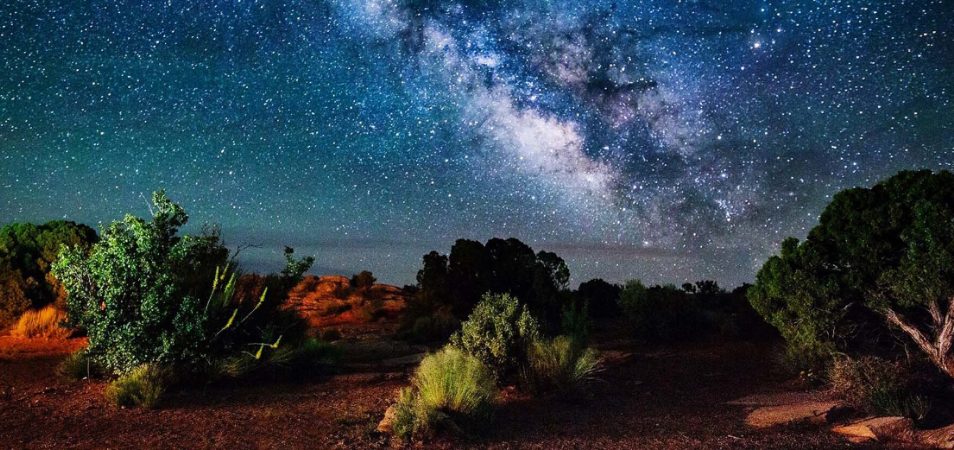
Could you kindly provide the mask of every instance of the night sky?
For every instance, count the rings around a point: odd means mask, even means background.
[[[318,257],[314,273],[350,273],[369,268],[384,282],[411,283],[426,250],[447,252],[456,238],[514,237],[567,258],[575,283],[596,276],[616,281],[637,277],[651,283],[712,278],[727,286],[749,280],[786,235],[804,236],[832,195],[842,188],[870,184],[905,168],[951,169],[954,164],[954,0],[834,1],[417,1],[370,0],[137,2],[11,1],[0,6],[0,222],[69,219],[99,226],[130,212],[147,215],[145,197],[161,186],[191,214],[190,232],[207,222],[221,224],[228,245],[258,244],[242,254],[247,269],[278,271],[284,243]]]

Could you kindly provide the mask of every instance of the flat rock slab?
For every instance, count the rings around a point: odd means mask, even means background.
[[[924,445],[936,448],[949,449],[954,449],[954,424],[953,424],[946,427],[918,432],[916,436],[918,442]]]
[[[913,423],[910,419],[902,417],[876,417],[874,418],[869,418],[843,425],[833,427],[832,431],[838,434],[845,436],[853,442],[876,441],[888,441],[913,442],[914,438]]]
[[[860,443],[876,441],[881,442],[891,442],[911,444],[933,448],[954,449],[954,425],[932,430],[915,431],[913,423],[910,419],[902,417],[875,417],[861,420],[847,424],[834,427],[831,431],[847,437],[851,442]]]
[[[820,423],[829,422],[828,414],[839,407],[840,403],[833,401],[805,401],[807,402],[759,407],[750,412],[746,419],[746,424],[756,428],[765,428],[805,421]]]

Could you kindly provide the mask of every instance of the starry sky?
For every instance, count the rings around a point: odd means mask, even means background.
[[[804,237],[831,196],[842,188],[870,184],[905,168],[951,169],[954,164],[954,0],[832,1],[762,0],[535,1],[320,0],[88,1],[19,0],[0,4],[0,222],[70,219],[98,226],[129,212],[145,216],[148,193],[161,186],[191,214],[190,232],[207,223],[220,223],[228,245],[256,244],[242,253],[249,270],[279,270],[283,244],[318,257],[314,273],[350,273],[369,268],[385,283],[412,283],[422,255],[433,248],[446,253],[456,238],[516,237],[538,249],[554,250],[568,261],[575,283],[597,276],[613,281],[681,282],[709,277],[729,286],[749,280],[786,235]]]

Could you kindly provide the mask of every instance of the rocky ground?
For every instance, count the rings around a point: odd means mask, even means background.
[[[271,382],[189,388],[176,393],[158,410],[124,410],[108,404],[101,395],[106,383],[99,381],[64,382],[55,375],[55,366],[64,355],[83,343],[74,341],[19,347],[30,351],[11,350],[11,342],[0,339],[0,346],[7,349],[0,358],[0,448],[210,448],[380,448],[398,445],[374,430],[398,388],[407,384],[407,364],[413,364],[413,354],[404,355],[406,364],[346,364],[341,373],[328,376],[316,375],[297,382]],[[689,448],[836,448],[874,445],[851,442],[810,421],[760,428],[745,423],[757,405],[732,401],[755,395],[771,396],[792,390],[784,377],[770,371],[771,346],[742,342],[688,344],[665,348],[635,347],[625,342],[604,341],[599,345],[609,359],[590,400],[534,399],[507,393],[493,425],[484,436],[468,440],[428,442],[426,447],[445,448]]]

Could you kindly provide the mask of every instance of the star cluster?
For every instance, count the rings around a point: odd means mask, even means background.
[[[906,168],[950,169],[954,160],[954,4],[949,0],[841,1],[471,1],[374,0],[146,2],[120,1],[60,2],[33,0],[0,5],[0,218],[4,222],[66,218],[96,225],[130,211],[145,215],[145,194],[162,186],[193,215],[193,228],[207,221],[221,224],[228,243],[259,245],[242,253],[248,266],[260,270],[276,269],[284,243],[318,256],[318,272],[349,273],[368,268],[385,282],[412,283],[421,255],[431,249],[446,251],[456,238],[518,237],[536,248],[555,251],[568,260],[576,282],[598,276],[617,281],[635,277],[659,283],[709,278],[728,284],[747,281],[786,235],[804,236],[832,195],[842,188],[869,184]]]

